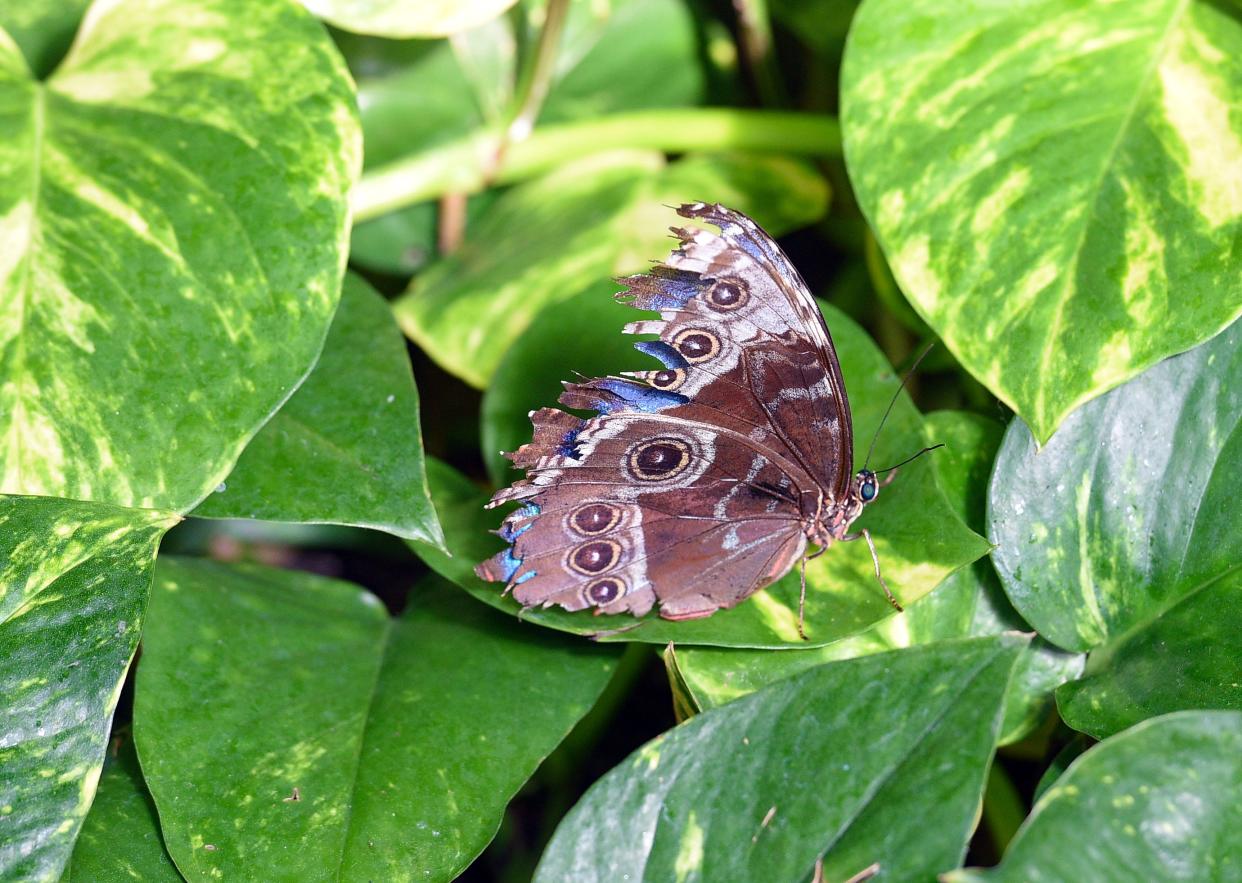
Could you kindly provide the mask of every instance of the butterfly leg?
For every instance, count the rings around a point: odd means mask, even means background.
[[[898,612],[903,612],[904,609],[888,587],[881,573],[879,557],[868,529],[864,528],[860,532],[842,537],[842,541],[852,541],[862,538],[866,540],[873,560],[875,575],[885,593],[887,600]]]
[[[881,481],[880,481],[878,486],[881,488],[886,487],[892,483],[897,476],[898,468],[895,467],[889,470],[889,474]]]

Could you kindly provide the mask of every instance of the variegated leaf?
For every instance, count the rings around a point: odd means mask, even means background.
[[[1107,4],[1046,0],[1014,4],[979,0],[949,5],[931,0],[866,0],[854,21],[843,70],[842,124],[851,178],[905,294],[971,372],[1022,415],[1038,440],[1046,440],[1071,410],[1162,359],[1205,340],[1242,313],[1237,271],[1242,209],[1242,19],[1223,5],[1202,0],[1121,0]]]
[[[0,880],[57,880],[95,793],[117,696],[138,642],[159,538],[178,518],[171,513],[51,499],[0,496],[0,790]]]
[[[360,148],[350,76],[321,26],[293,4],[218,0],[116,0],[92,5],[66,60],[44,81],[34,79],[13,42],[0,31],[0,347],[0,490],[185,510],[221,481],[249,437],[294,390],[317,357],[337,302],[347,239],[346,195],[358,171]]]

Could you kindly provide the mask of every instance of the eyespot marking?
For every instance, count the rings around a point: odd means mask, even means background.
[[[586,600],[590,603],[597,606],[603,606],[610,603],[625,594],[625,585],[622,580],[612,577],[608,577],[595,580],[587,585],[584,592]]]
[[[670,437],[661,437],[633,445],[627,454],[626,461],[630,475],[640,481],[661,481],[675,476],[682,472],[689,466],[691,458],[691,447],[683,440]]]
[[[622,549],[620,543],[607,539],[588,542],[572,549],[566,558],[566,563],[570,569],[582,574],[593,575],[601,573],[609,569],[620,560]]]
[[[623,513],[619,507],[606,503],[590,503],[571,512],[568,519],[570,528],[580,534],[588,536],[592,536],[606,533],[612,530],[620,523]]]
[[[714,358],[720,351],[721,346],[719,338],[715,334],[703,329],[688,328],[678,332],[672,343],[688,363],[694,364],[703,362]]]
[[[675,369],[667,369],[647,373],[646,380],[654,387],[661,390],[672,391],[677,389],[685,383],[687,376],[685,369],[679,368]]]
[[[745,281],[736,277],[723,277],[714,282],[707,292],[706,299],[708,306],[719,311],[733,311],[745,306],[749,299],[749,289]]]

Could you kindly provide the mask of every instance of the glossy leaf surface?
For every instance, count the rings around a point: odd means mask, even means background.
[[[128,510],[105,505],[48,499],[0,496],[0,698],[0,880],[56,880],[69,857],[78,831],[94,797],[117,697],[140,636],[158,541],[178,517],[166,512]]]
[[[1242,455],[1242,347],[1242,328],[1236,325],[1204,345],[1166,361],[1076,412],[1041,451],[1020,421],[1011,426],[999,455],[990,493],[989,535],[999,547],[993,555],[1009,596],[1025,618],[1047,638],[1068,649],[1093,649],[1089,682],[1066,693],[1088,690],[1091,700],[1077,705],[1072,717],[1100,736],[1154,714],[1193,706],[1236,707],[1236,661],[1221,658],[1212,638],[1227,634],[1242,615],[1236,580],[1242,553],[1242,475],[1236,467]],[[1141,684],[1144,667],[1158,661],[1142,650],[1158,650],[1168,677]]]
[[[431,584],[418,587],[404,616],[392,621],[372,595],[352,585],[307,574],[185,560],[161,561],[137,684],[134,733],[167,845],[181,872],[192,880],[234,875],[274,880],[313,880],[326,872],[345,880],[452,880],[491,839],[506,803],[539,763],[590,707],[612,673],[613,656],[601,648],[559,640],[490,612],[458,592]]]
[[[592,786],[562,822],[542,858],[535,878],[538,883],[557,881],[679,881],[754,880],[797,883],[809,878],[816,859],[824,855],[825,880],[845,880],[877,861],[892,880],[924,879],[958,865],[972,830],[1011,668],[1025,641],[1014,635],[920,647],[823,665],[695,718],[642,747]]]
[[[46,81],[33,80],[14,44],[0,36],[0,238],[7,243],[0,279],[0,490],[185,511],[220,482],[250,437],[302,380],[319,351],[337,300],[347,238],[346,194],[356,176],[360,152],[351,85],[342,61],[319,24],[293,4],[214,0],[123,0],[93,5],[68,56]]]
[[[1093,747],[1075,761],[1038,802],[995,869],[970,869],[946,875],[947,882],[1113,879],[1118,880],[1233,880],[1242,872],[1242,842],[1237,835],[1242,814],[1242,712],[1200,711],[1171,714],[1149,720]]]
[[[629,150],[592,156],[543,178],[514,188],[498,200],[469,232],[466,243],[454,254],[421,273],[412,290],[393,306],[403,330],[443,367],[475,386],[485,387],[503,356],[541,310],[579,292],[592,283],[622,273],[640,271],[669,252],[668,226],[678,219],[665,205],[710,198],[751,214],[774,235],[805,224],[821,215],[826,207],[827,185],[808,165],[788,158],[691,156],[667,165],[661,154]]]
[[[155,806],[145,785],[131,736],[115,736],[99,782],[98,792],[74,848],[71,865],[59,883],[131,883],[136,880],[146,883],[178,883],[183,879],[163,846]]]
[[[1242,313],[1237,291],[1237,245],[1242,229],[1242,122],[1235,109],[1242,98],[1242,21],[1228,5],[1200,0],[1133,0],[1084,4],[1047,0],[1018,4],[970,2],[948,6],[933,0],[866,0],[853,21],[842,74],[842,126],[851,179],[903,291],[971,373],[1018,412],[1044,442],[1073,409],[1161,360],[1208,339]]]
[[[904,613],[880,621],[864,631],[819,648],[778,652],[687,647],[678,649],[672,662],[698,708],[714,708],[776,681],[825,663],[901,648],[962,638],[1030,630],[1006,600],[990,562],[985,558],[953,572],[930,593],[912,604]],[[947,499],[968,523],[982,525],[988,475],[1002,433],[999,424],[973,414],[943,411],[926,415],[925,428],[929,440],[947,446],[930,454]],[[998,736],[1000,744],[1016,741],[1038,724],[1052,708],[1054,688],[1082,671],[1084,655],[1062,651],[1035,637],[1020,656],[1007,691],[1004,720]]]
[[[347,275],[341,302],[317,366],[304,383],[247,447],[230,476],[194,512],[195,516],[354,525],[382,530],[407,538],[439,543],[442,537],[427,490],[419,418],[419,400],[403,338],[394,323],[387,303],[360,276]]]

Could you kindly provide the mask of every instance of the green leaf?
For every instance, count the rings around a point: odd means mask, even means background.
[[[642,368],[649,359],[632,350],[634,338],[620,333],[620,326],[637,315],[634,309],[617,304],[610,295],[616,286],[600,285],[543,312],[509,352],[483,402],[484,450],[513,449],[530,438],[529,409],[554,402],[559,380],[576,372],[599,374]],[[887,582],[899,598],[913,602],[951,572],[987,552],[987,544],[960,521],[937,486],[930,462],[925,459],[902,469],[900,477],[865,512],[862,523],[872,530]],[[543,625],[609,640],[686,643],[749,647],[807,647],[796,631],[800,575],[793,572],[742,604],[701,620],[672,623],[651,615],[641,621],[629,616],[597,616],[589,612],[569,613],[558,608],[529,610],[522,617]],[[864,543],[846,543],[807,563],[806,628],[812,644],[822,644],[861,630],[893,613],[875,579],[872,558]],[[428,476],[454,557],[451,562],[416,548],[432,567],[491,605],[516,613],[521,608],[495,584],[483,582],[473,575],[472,566],[501,548],[487,532],[499,526],[500,513],[481,509],[488,495],[444,467]],[[859,463],[898,383],[884,356],[858,325],[824,304],[850,395]],[[922,444],[924,436],[918,412],[903,393],[876,445],[875,462],[894,463]],[[489,464],[502,482],[517,476],[502,473],[504,460],[493,455]]]
[[[1210,338],[1242,313],[1237,287],[1236,253],[1242,222],[1242,120],[1234,110],[1242,98],[1242,18],[1210,0],[1132,0],[1086,4],[1041,0],[1020,4],[969,3],[950,7],[932,0],[865,0],[853,22],[842,75],[842,124],[851,179],[903,291],[969,371],[1021,415],[1041,442],[1077,407],[1161,360]]]
[[[959,864],[974,825],[1010,671],[1025,641],[1017,636],[1002,636],[921,647],[820,666],[724,707],[701,714],[641,748],[597,782],[563,820],[541,860],[535,881],[680,881],[754,880],[799,883],[809,877],[817,857],[824,856],[824,879],[845,880],[878,860],[883,876],[896,880],[925,879]]]
[[[420,0],[413,2],[406,0],[301,0],[306,7],[332,24],[345,30],[394,38],[429,37],[445,36],[480,25],[504,13],[517,0]]]
[[[517,187],[500,198],[470,232],[458,252],[428,268],[394,307],[403,330],[437,362],[476,387],[486,386],[505,352],[543,308],[572,296],[602,278],[642,269],[669,250],[667,228],[677,217],[661,204],[714,199],[751,214],[776,234],[819,218],[826,208],[827,186],[808,165],[792,159],[749,155],[688,157],[667,166],[661,154],[644,151],[619,151],[589,157],[548,176]]]
[[[1147,721],[1099,744],[1075,760],[1038,803],[1010,845],[998,868],[968,869],[944,875],[945,881],[1118,880],[1235,880],[1242,871],[1242,840],[1238,836],[1238,807],[1242,805],[1242,713],[1197,711],[1172,714]]]
[[[1065,700],[1075,694],[1083,700],[1063,706],[1071,723],[1103,736],[1151,715],[1188,707],[1238,707],[1238,662],[1219,648],[1232,645],[1233,628],[1242,622],[1242,606],[1236,589],[1242,552],[1242,475],[1235,467],[1242,455],[1242,389],[1242,322],[1196,349],[1168,360],[1077,411],[1041,451],[1021,421],[1012,423],[999,455],[990,493],[989,534],[998,547],[993,557],[1011,601],[1040,634],[1068,650],[1093,650],[1086,684],[1066,689]],[[1144,684],[1153,664],[1159,665],[1161,676]]]
[[[453,590],[427,583],[417,588],[404,616],[392,621],[375,597],[353,585],[295,572],[161,559],[135,696],[135,737],[169,851],[188,879],[264,879],[451,880],[492,838],[507,801],[597,698],[616,661],[602,649],[562,640],[498,616]]]
[[[179,518],[168,512],[127,510],[105,505],[51,499],[2,496],[0,500],[0,710],[0,880],[54,881],[60,875],[94,795],[118,695],[139,639],[158,540]]]
[[[163,846],[155,806],[143,780],[132,738],[113,737],[118,746],[105,762],[96,797],[78,837],[69,871],[61,878],[60,883],[131,883],[136,879],[148,883],[180,883],[182,878]]]
[[[1009,605],[989,562],[983,559],[952,573],[930,593],[909,606],[904,613],[879,621],[866,630],[819,648],[780,652],[706,648],[679,648],[674,658],[675,674],[686,686],[697,708],[709,708],[724,704],[772,683],[827,662],[923,644],[1030,629]],[[988,475],[1002,432],[1000,425],[982,416],[961,412],[939,411],[925,416],[927,439],[947,446],[930,454],[948,501],[971,524],[982,525]],[[1052,708],[1054,688],[1082,672],[1084,655],[1066,653],[1037,638],[1024,650],[1017,663],[1006,696],[1005,717],[997,739],[1001,745],[1019,740],[1042,721]]]
[[[1102,739],[1156,714],[1183,709],[1242,709],[1242,660],[1236,650],[1238,635],[1242,629],[1242,572],[1235,571],[1181,600],[1152,622],[1093,652],[1084,678],[1062,685],[1057,691],[1057,703],[1062,717],[1071,727]]]
[[[706,85],[695,21],[683,0],[606,0],[602,2],[571,3],[558,51],[554,79],[538,120],[543,124],[580,120],[628,110],[693,105],[702,101]]]
[[[341,302],[316,368],[290,400],[253,439],[224,483],[193,512],[196,517],[247,518],[286,522],[343,524],[374,528],[407,538],[442,544],[442,535],[427,491],[419,418],[419,401],[403,339],[392,318],[387,302],[358,276],[346,276]]]
[[[221,482],[251,435],[294,390],[316,358],[336,305],[348,232],[345,195],[356,176],[360,149],[349,76],[321,26],[292,4],[216,0],[120,0],[93,6],[68,57],[44,83],[33,81],[13,43],[0,36],[0,179],[0,238],[9,243],[0,273],[0,489],[184,511]]]
[[[53,3],[31,3],[26,0],[0,0],[0,29],[6,30],[21,50],[32,72],[41,78],[50,72],[69,47],[90,0],[59,0]]]

